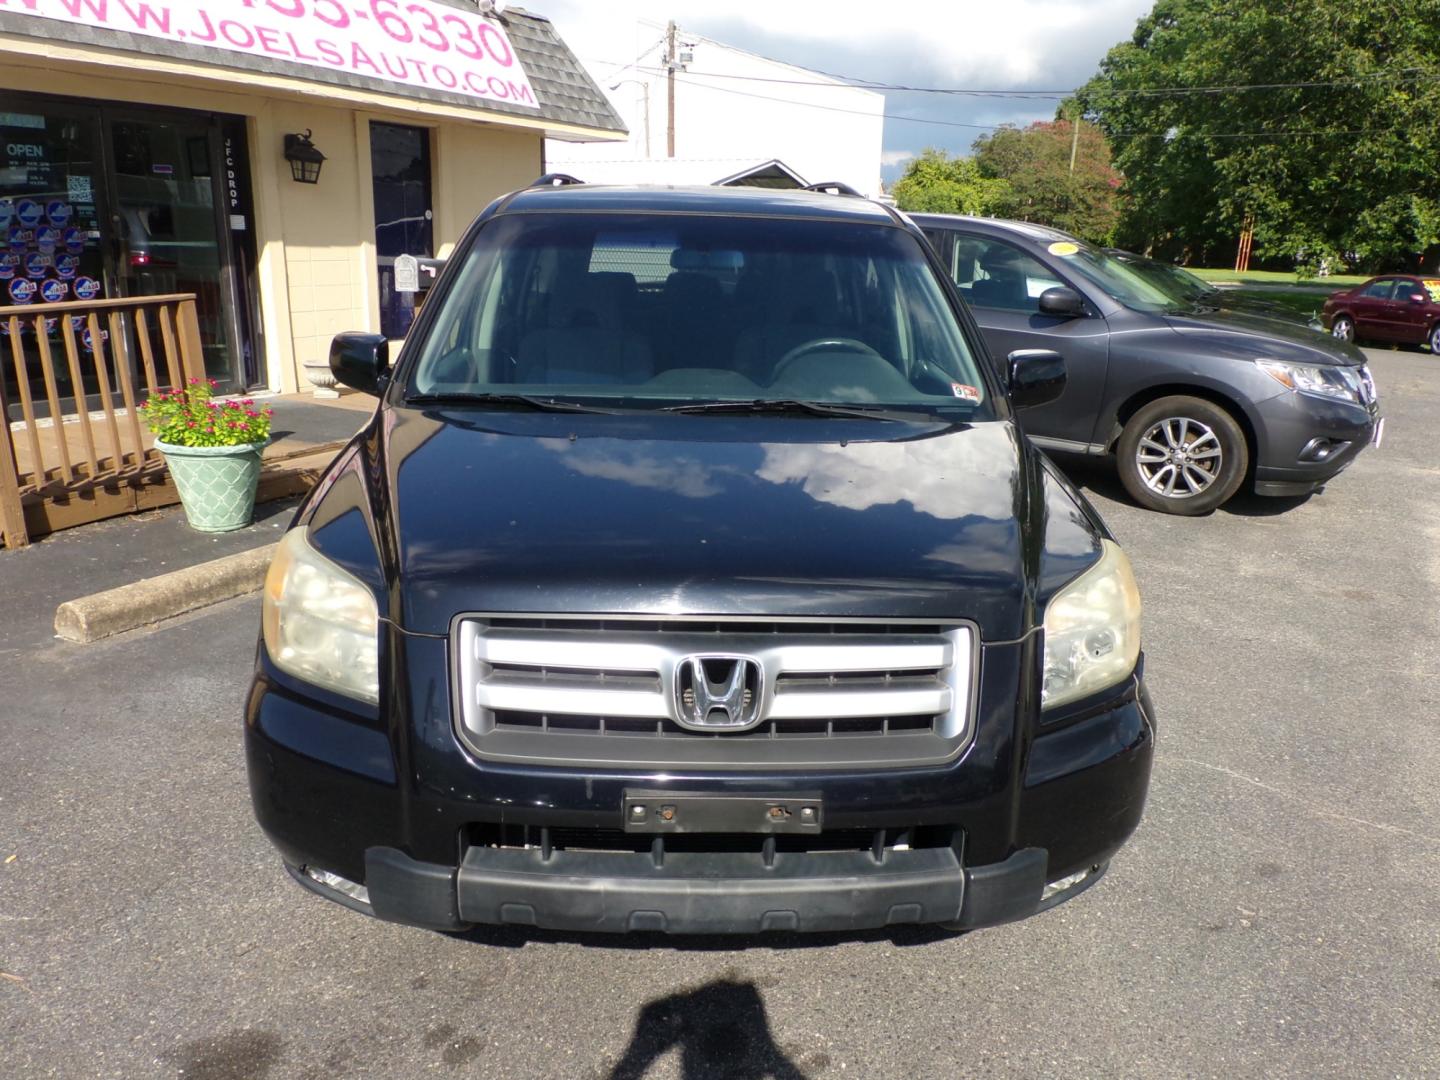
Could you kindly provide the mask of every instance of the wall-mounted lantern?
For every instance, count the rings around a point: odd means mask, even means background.
[[[317,184],[322,165],[326,158],[312,142],[310,128],[302,134],[286,134],[284,138],[284,157],[291,165],[293,179],[298,183]]]

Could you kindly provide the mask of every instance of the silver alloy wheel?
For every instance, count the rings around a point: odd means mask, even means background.
[[[1440,324],[1437,324],[1432,330],[1429,339],[1429,344],[1432,355],[1440,356]]]
[[[1352,340],[1354,335],[1354,326],[1352,321],[1347,317],[1342,316],[1335,320],[1332,327],[1332,333],[1335,338],[1346,341]]]
[[[1203,493],[1219,478],[1223,464],[1223,452],[1219,438],[1210,426],[1188,417],[1169,417],[1156,422],[1140,437],[1135,454],[1137,469],[1145,485],[1156,494],[1168,499],[1187,499]]]

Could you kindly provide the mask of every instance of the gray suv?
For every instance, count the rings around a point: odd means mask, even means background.
[[[1001,358],[1027,349],[1055,349],[1067,360],[1068,384],[1059,399],[1024,412],[1024,427],[1031,440],[1048,450],[1114,456],[1121,480],[1132,497],[1146,508],[1193,516],[1214,510],[1248,484],[1260,495],[1293,496],[1314,491],[1349,465],[1368,444],[1379,442],[1383,426],[1373,378],[1359,349],[1288,321],[1182,301],[1109,253],[1056,230],[1022,222],[917,214],[912,219],[923,229],[979,323],[992,354]]]

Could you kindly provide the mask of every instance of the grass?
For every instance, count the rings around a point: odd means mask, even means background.
[[[1230,269],[1203,269],[1187,267],[1190,272],[1209,282],[1238,282],[1248,284],[1295,285],[1297,281],[1294,272],[1268,271],[1248,271],[1242,274]],[[1374,275],[1352,275],[1334,274],[1326,277],[1306,279],[1301,283],[1309,285],[1328,285],[1338,289],[1368,281]]]

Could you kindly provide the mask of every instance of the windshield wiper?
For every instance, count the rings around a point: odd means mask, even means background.
[[[610,410],[574,402],[532,395],[509,393],[452,392],[411,394],[405,398],[406,404],[464,404],[520,406],[538,411],[604,413]]]
[[[857,418],[876,420],[913,419],[913,414],[888,406],[843,405],[797,399],[754,399],[750,400],[722,400],[690,403],[665,407],[660,411],[687,414],[712,413],[740,413],[751,414],[774,413],[801,413],[819,416]]]

